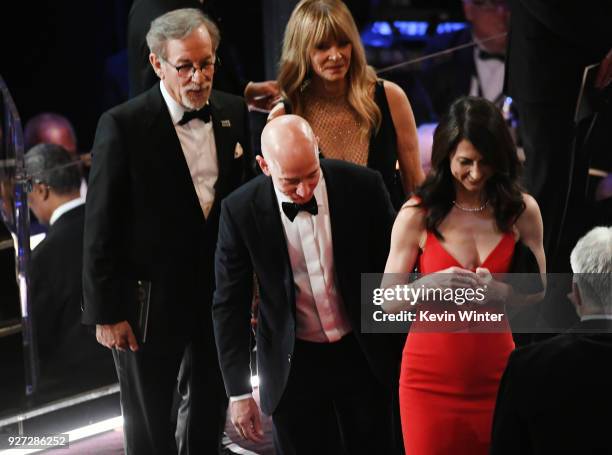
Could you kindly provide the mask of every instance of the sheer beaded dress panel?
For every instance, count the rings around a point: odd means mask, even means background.
[[[366,166],[368,161],[369,136],[361,133],[361,124],[356,114],[349,104],[344,95],[332,97],[316,95],[310,91],[304,97],[304,109],[303,116],[310,124],[319,140],[319,146],[323,155],[327,158],[339,159]]]

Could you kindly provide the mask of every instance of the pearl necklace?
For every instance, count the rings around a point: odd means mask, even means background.
[[[453,205],[456,207],[460,210],[466,212],[480,212],[484,210],[488,204],[488,200],[484,202],[483,206],[472,208],[464,207],[462,206],[454,200],[453,201]]]

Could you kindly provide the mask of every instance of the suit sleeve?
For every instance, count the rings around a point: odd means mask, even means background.
[[[370,238],[374,243],[372,250],[371,267],[370,271],[376,273],[384,271],[385,266],[390,247],[391,232],[395,218],[396,213],[387,190],[380,174],[376,173],[372,193],[372,199],[370,205],[373,209],[372,214],[373,219],[370,220],[370,225],[372,230]]]
[[[220,365],[228,397],[251,393],[250,349],[252,286],[252,275],[253,271],[248,251],[225,200],[222,205],[218,240],[215,257],[216,290],[214,295],[212,309],[215,337]]]
[[[569,42],[596,49],[601,48],[606,52],[612,45],[612,33],[610,33],[610,24],[609,20],[612,9],[609,2],[602,2],[598,0],[589,0],[585,2],[568,2],[561,0],[515,0],[520,2],[525,9],[538,21],[556,35]]]
[[[58,298],[51,298],[53,293],[52,288],[52,284],[48,281],[53,272],[45,269],[44,265],[43,250],[45,247],[44,241],[32,252],[31,259],[29,265],[29,290],[32,312],[32,318],[39,357],[42,359],[47,357],[47,353],[52,352],[57,343],[56,342],[58,335],[55,331],[61,326],[57,321],[62,309],[57,305],[60,303]]]
[[[243,139],[245,159],[244,160],[244,167],[243,182],[246,182],[258,174],[258,167],[255,161],[254,156],[249,114],[247,106],[244,101],[242,104],[242,112],[244,128],[243,129],[244,133]]]
[[[520,415],[520,395],[521,386],[519,374],[521,369],[518,360],[520,360],[516,350],[511,355],[501,381],[494,413],[490,455],[507,455],[521,454],[528,455],[533,453],[529,443],[530,440],[524,419]]]
[[[121,233],[127,222],[125,203],[128,185],[127,151],[121,137],[120,128],[112,115],[106,113],[100,118],[92,152],[92,165],[89,180],[86,204],[84,239],[83,278],[83,323],[88,325],[116,323],[127,319],[127,314],[121,303],[122,291],[120,277],[121,253],[123,246]]]

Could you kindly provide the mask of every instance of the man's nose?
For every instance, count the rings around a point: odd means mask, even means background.
[[[210,78],[205,69],[194,69],[191,78],[194,82],[202,81],[203,80],[209,80]]]
[[[307,192],[307,188],[304,182],[300,182],[297,187],[296,189],[296,193],[299,197],[303,197],[305,196]]]

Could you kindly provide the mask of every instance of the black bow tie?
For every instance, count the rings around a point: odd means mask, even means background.
[[[291,202],[283,202],[282,207],[283,211],[288,218],[292,222],[300,211],[306,211],[314,215],[318,215],[318,208],[316,199],[313,194],[313,197],[309,201],[304,204],[299,204]]]
[[[193,111],[185,111],[183,117],[178,123],[179,125],[183,125],[187,123],[193,119],[197,118],[201,120],[207,124],[211,119],[211,113],[210,104],[206,104],[202,109]]]
[[[505,60],[505,55],[497,53],[491,53],[482,49],[479,49],[478,56],[479,60],[498,60],[502,62],[506,61]]]

